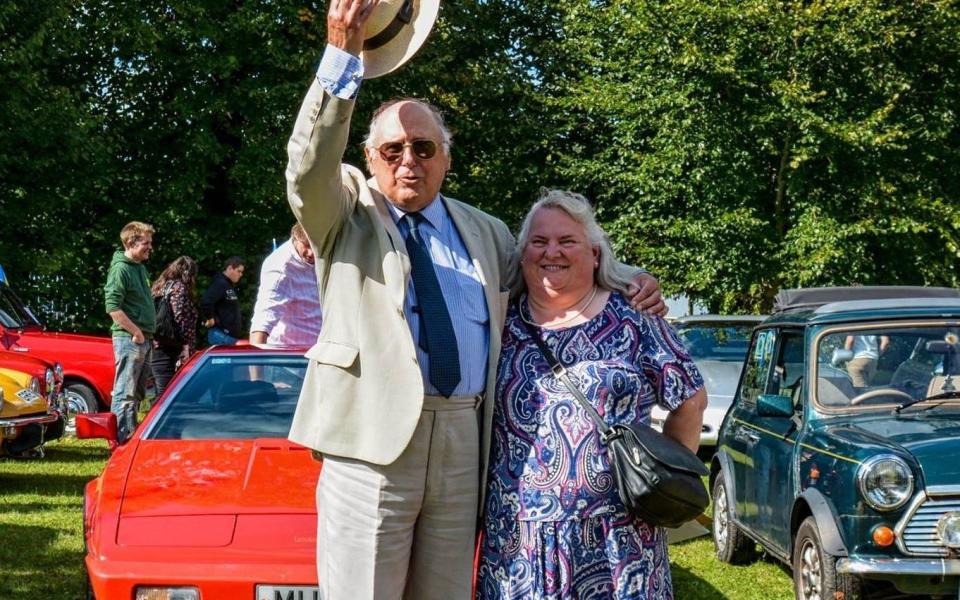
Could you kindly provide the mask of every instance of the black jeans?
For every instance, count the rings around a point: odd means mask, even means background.
[[[176,364],[183,347],[170,347],[156,346],[152,354],[151,362],[155,383],[157,399],[163,393],[176,370]]]

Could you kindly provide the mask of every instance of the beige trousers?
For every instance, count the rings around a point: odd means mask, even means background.
[[[467,600],[471,593],[479,482],[478,398],[455,398],[425,397],[423,411],[410,444],[393,464],[382,466],[346,458],[326,456],[317,488],[318,531],[317,540],[318,576],[322,600]]]
[[[850,359],[847,364],[847,370],[853,385],[858,388],[868,387],[874,376],[877,370],[878,359],[862,357]]]

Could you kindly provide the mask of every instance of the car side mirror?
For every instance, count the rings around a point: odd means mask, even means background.
[[[761,394],[757,400],[757,411],[760,416],[783,417],[792,417],[794,413],[791,396],[770,394]]]
[[[105,439],[108,443],[111,452],[118,447],[117,420],[117,416],[113,413],[87,413],[87,414],[76,414],[76,437],[80,439]]]

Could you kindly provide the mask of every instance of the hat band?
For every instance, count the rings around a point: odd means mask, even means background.
[[[403,27],[411,22],[413,15],[413,0],[406,0],[400,8],[392,21],[386,28],[376,35],[365,40],[363,47],[364,51],[370,51],[375,50],[383,46],[392,40],[403,28]]]

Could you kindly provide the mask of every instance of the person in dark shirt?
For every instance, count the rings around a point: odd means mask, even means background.
[[[223,272],[217,273],[201,299],[200,311],[204,326],[208,329],[207,338],[208,343],[212,344],[230,345],[235,344],[241,334],[242,322],[239,302],[235,284],[239,282],[244,272],[244,262],[239,256],[232,256],[225,261]]]

